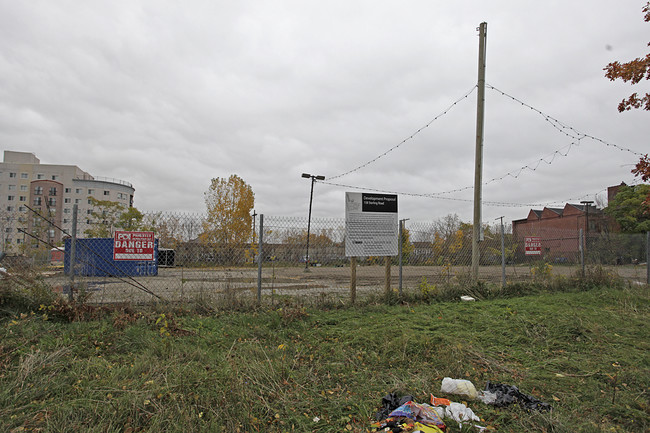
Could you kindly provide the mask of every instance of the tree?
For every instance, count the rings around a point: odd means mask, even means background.
[[[91,226],[84,231],[84,234],[89,237],[102,238],[111,238],[116,230],[126,230],[131,231],[147,229],[143,224],[143,214],[137,209],[133,207],[126,208],[123,204],[113,201],[101,200],[88,196],[89,204],[92,206],[90,215],[91,219]]]
[[[202,242],[212,247],[214,251],[222,262],[231,259],[239,259],[243,258],[244,251],[243,247],[252,240],[252,220],[251,211],[254,206],[254,194],[251,186],[238,176],[234,174],[227,179],[223,178],[213,178],[209,187],[204,194],[207,211],[207,216],[203,224],[203,233],[199,236]]]
[[[648,153],[640,158],[640,161],[636,164],[635,168],[631,171],[636,177],[640,177],[644,181],[650,181],[650,159]],[[644,204],[648,207],[646,208],[650,208],[650,193],[647,194]]]
[[[606,72],[605,76],[611,80],[621,79],[625,82],[631,82],[632,85],[637,84],[643,79],[650,80],[650,53],[645,56],[625,63],[621,63],[617,61],[610,63],[604,69]],[[624,99],[619,103],[618,108],[619,112],[627,111],[633,108],[637,109],[650,110],[650,93],[646,93],[642,98],[635,92],[626,99]],[[650,22],[650,1],[642,9],[645,14],[644,21]]]
[[[628,233],[641,233],[650,231],[650,207],[646,201],[646,197],[650,192],[650,185],[642,184],[634,186],[621,186],[618,192],[605,210],[605,213],[613,218],[619,225],[622,231]]]

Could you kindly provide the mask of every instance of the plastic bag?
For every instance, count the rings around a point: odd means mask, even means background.
[[[534,396],[522,393],[516,386],[496,383],[492,383],[488,381],[485,389],[484,394],[491,393],[495,394],[495,399],[493,403],[494,406],[501,407],[507,406],[513,403],[517,402],[526,409],[530,410],[547,411],[552,409],[551,405],[541,401]]]
[[[462,379],[453,379],[448,377],[444,377],[442,383],[441,388],[441,392],[449,394],[453,394],[464,395],[472,399],[476,398],[478,394],[476,389],[474,385],[470,381]]]

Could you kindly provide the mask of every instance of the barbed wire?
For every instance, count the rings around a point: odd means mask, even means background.
[[[413,138],[441,117],[445,115],[462,100],[467,98],[477,87],[475,84],[469,91],[455,101],[447,108],[442,112],[436,116],[426,124],[418,129],[408,137],[404,139],[396,145],[390,148],[386,151],[376,157],[361,165],[360,165],[353,169],[337,175],[335,176],[329,176],[328,179],[336,179],[360,170],[375,162],[401,146]]]
[[[612,143],[591,135],[583,133],[571,126],[566,124],[551,116],[534,107],[511,95],[487,83],[486,87],[497,92],[506,97],[526,107],[540,115],[556,129],[569,137],[582,139],[584,138],[588,138],[606,145],[606,146],[615,148],[621,151],[628,152],[638,156],[643,156],[644,154],[622,146]]]

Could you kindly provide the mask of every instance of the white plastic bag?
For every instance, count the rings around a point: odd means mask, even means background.
[[[442,383],[441,388],[441,392],[449,394],[465,395],[472,399],[476,398],[478,394],[476,388],[470,381],[462,379],[453,379],[448,377],[444,377]]]

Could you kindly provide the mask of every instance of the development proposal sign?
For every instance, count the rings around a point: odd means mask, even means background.
[[[114,237],[113,260],[129,260],[154,261],[154,232],[119,231],[116,231]]]
[[[398,252],[398,206],[397,195],[386,194],[346,192],[346,220],[345,253],[346,257],[371,256],[396,256]]]

